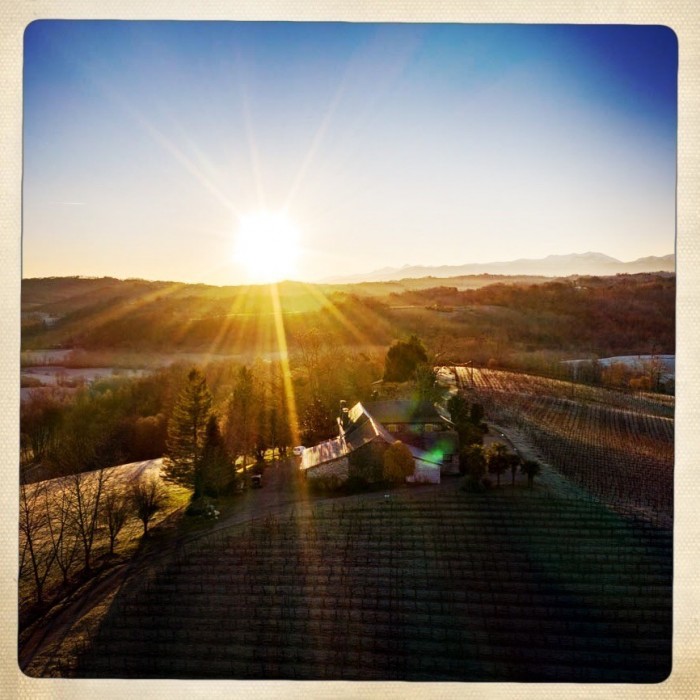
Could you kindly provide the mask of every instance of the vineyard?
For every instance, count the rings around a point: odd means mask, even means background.
[[[673,503],[674,407],[673,397],[644,393],[628,393],[546,378],[495,370],[457,367],[458,384],[484,405],[488,418],[523,435],[545,461],[588,492],[621,511],[643,516],[668,529],[672,526]]]
[[[120,592],[91,645],[84,647],[75,674],[81,677],[122,677],[480,681],[656,682],[668,675],[671,661],[671,534],[639,521],[634,525],[591,500],[565,499],[547,492],[498,490],[485,494],[462,494],[453,482],[433,492],[401,492],[390,499],[359,500],[311,506],[224,530],[190,543],[150,575]]]

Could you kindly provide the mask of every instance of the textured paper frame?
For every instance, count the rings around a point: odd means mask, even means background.
[[[498,3],[470,0],[212,0],[195,3],[183,0],[0,0],[0,275],[0,455],[3,481],[0,492],[0,696],[11,698],[93,698],[150,697],[167,699],[228,697],[287,698],[323,697],[328,698],[467,698],[694,698],[700,693],[700,595],[698,557],[700,545],[700,473],[692,450],[700,445],[694,432],[700,428],[700,401],[695,391],[700,377],[700,167],[700,11],[693,0],[638,0],[630,2],[577,2],[573,0],[504,0]],[[679,135],[677,203],[677,368],[675,485],[673,674],[664,682],[656,685],[469,683],[221,681],[175,681],[35,679],[23,675],[17,666],[17,577],[18,449],[21,248],[22,104],[22,46],[24,29],[32,20],[45,19],[163,19],[430,22],[660,24],[673,28],[679,40]]]

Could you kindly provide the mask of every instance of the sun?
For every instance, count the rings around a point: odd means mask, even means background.
[[[234,260],[245,269],[251,281],[258,283],[270,283],[288,279],[295,274],[300,253],[298,228],[282,214],[264,211],[260,211],[240,217],[235,241]]]

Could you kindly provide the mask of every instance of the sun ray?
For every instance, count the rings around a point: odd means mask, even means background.
[[[371,345],[372,343],[368,336],[361,332],[337,307],[334,302],[329,299],[327,295],[320,290],[315,285],[305,283],[304,288],[320,303],[322,308],[328,310],[331,314],[345,329],[349,331],[354,338],[364,345]]]
[[[262,209],[266,209],[266,205],[265,190],[263,186],[260,162],[257,145],[252,125],[248,95],[245,88],[245,84],[242,80],[240,83],[240,91],[243,108],[243,112],[247,144],[249,149],[249,154],[256,190],[258,202],[258,206]]]
[[[293,444],[299,444],[300,440],[299,425],[295,395],[292,381],[287,342],[277,284],[270,284],[270,292],[273,309],[276,337],[280,358],[283,384],[286,401]]]
[[[237,213],[238,211],[234,204],[200,169],[196,164],[163,133],[148,120],[141,113],[134,105],[101,79],[89,74],[90,79],[106,97],[114,103],[151,136],[155,143],[174,158],[189,174],[207,190],[223,205],[228,209]]]

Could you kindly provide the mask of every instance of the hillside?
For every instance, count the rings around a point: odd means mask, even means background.
[[[281,316],[287,344],[293,350],[307,331],[316,327],[331,344],[384,347],[397,338],[414,332],[426,338],[437,353],[448,341],[453,361],[473,359],[485,362],[492,358],[507,364],[517,354],[545,351],[562,355],[559,359],[659,352],[673,354],[675,347],[675,276],[644,274],[607,277],[581,277],[543,282],[539,279],[480,276],[440,280],[429,278],[397,284],[317,285],[287,282],[275,286],[221,287],[135,280],[57,278],[24,280],[22,287],[23,349],[80,347],[95,350],[243,353],[261,354],[279,351],[277,314]]]
[[[468,681],[659,682],[670,672],[671,626],[671,566],[669,533],[639,530],[589,501],[505,491],[482,496],[459,494],[453,484],[432,493],[399,493],[387,504],[383,498],[302,508],[282,516],[262,518],[243,528],[229,528],[190,545],[160,566],[144,585],[130,587],[118,595],[95,638],[78,662],[77,677]]]

